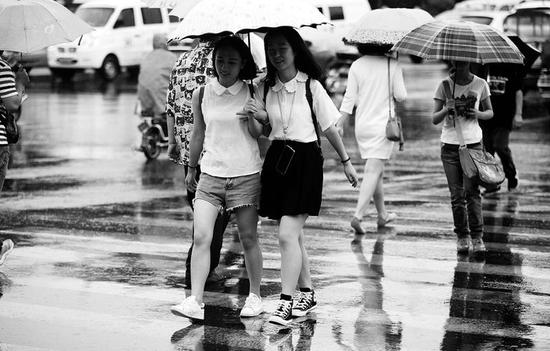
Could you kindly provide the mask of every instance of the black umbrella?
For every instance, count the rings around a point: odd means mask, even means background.
[[[541,54],[541,52],[531,45],[526,43],[518,36],[508,36],[509,38],[517,47],[524,56],[524,64],[526,71],[530,68],[536,60]]]

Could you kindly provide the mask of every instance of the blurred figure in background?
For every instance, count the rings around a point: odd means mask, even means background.
[[[517,172],[509,145],[510,141],[510,134],[513,128],[519,128],[523,122],[522,114],[523,102],[523,70],[516,67],[501,65],[486,65],[487,80],[491,94],[491,101],[494,113],[494,118],[487,120],[481,120],[479,124],[483,132],[483,143],[487,151],[493,155],[496,153],[502,162],[503,168],[507,181],[509,191],[515,190],[518,186]],[[500,185],[495,187],[486,189],[484,194],[495,192],[500,190]]]
[[[156,33],[153,38],[153,51],[144,57],[140,65],[140,72],[138,78],[138,99],[141,105],[141,109],[147,111],[157,117],[165,114],[166,108],[166,96],[171,72],[177,59],[177,55],[167,49],[167,39],[165,33]]]

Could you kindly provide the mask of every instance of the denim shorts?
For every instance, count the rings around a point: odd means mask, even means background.
[[[224,210],[230,212],[243,207],[253,207],[258,208],[261,187],[260,180],[260,173],[231,178],[219,177],[215,177],[205,173],[202,173],[198,184],[194,201],[200,199],[214,205],[221,212]]]

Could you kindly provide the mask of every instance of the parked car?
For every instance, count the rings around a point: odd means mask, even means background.
[[[90,68],[96,70],[105,80],[112,80],[118,76],[123,69],[137,70],[142,57],[153,49],[152,42],[154,33],[168,33],[175,29],[179,20],[176,16],[169,16],[167,9],[155,8],[148,8],[139,0],[119,0],[115,2],[107,0],[94,0],[83,3],[74,13],[92,26],[95,30],[70,43],[52,46],[47,49],[47,56],[48,64],[53,74],[67,78],[72,77],[77,71]]]

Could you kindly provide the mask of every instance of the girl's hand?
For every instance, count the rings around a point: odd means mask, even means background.
[[[468,119],[476,119],[480,116],[478,114],[479,112],[480,111],[474,108],[469,108],[465,113],[465,117]]]
[[[186,187],[188,191],[192,192],[196,192],[197,183],[196,178],[196,168],[194,167],[188,167],[188,171],[185,180]]]
[[[344,165],[344,170],[346,177],[353,187],[356,188],[358,184],[358,177],[356,171],[351,162],[352,161],[347,161]]]
[[[171,161],[173,161],[177,163],[180,157],[180,150],[176,143],[172,144],[169,144],[168,147],[167,151],[168,157]]]

